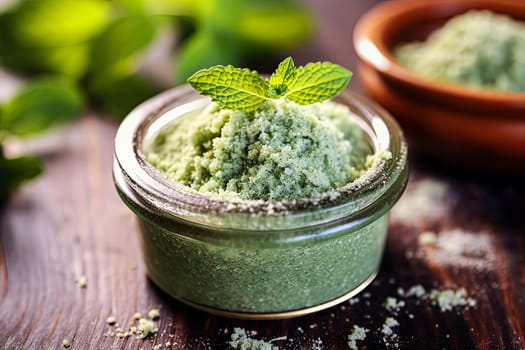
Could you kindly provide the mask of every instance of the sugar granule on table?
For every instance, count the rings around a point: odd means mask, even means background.
[[[126,330],[121,328],[117,328],[114,333],[117,338],[126,338],[136,333],[136,327],[132,327],[132,329]]]
[[[321,338],[317,338],[313,341],[312,345],[311,350],[324,350],[323,342]]]
[[[392,329],[394,327],[400,326],[399,325],[399,323],[395,318],[391,317],[387,317],[385,320],[385,321],[382,326],[381,331],[384,335],[388,336],[392,336],[395,335],[395,334]]]
[[[425,232],[420,233],[418,237],[418,242],[420,246],[435,246],[437,243],[437,235],[433,232],[429,231],[425,231]]]
[[[116,320],[115,316],[112,315],[108,317],[107,316],[106,323],[109,325],[114,325],[116,324]]]
[[[439,306],[441,312],[450,311],[456,306],[475,307],[477,302],[476,300],[468,296],[464,287],[456,290],[450,289],[441,290],[433,289],[428,293],[422,285],[414,285],[409,288],[407,292],[402,292],[398,291],[398,294],[405,297],[415,297],[421,300],[429,300],[431,304]]]
[[[386,310],[395,316],[400,310],[400,308],[411,304],[407,304],[412,297],[417,300],[416,305],[419,305],[419,301],[426,301],[432,305],[439,307],[441,312],[449,311],[458,306],[467,308],[476,306],[476,300],[467,296],[466,290],[462,288],[456,290],[450,289],[441,290],[433,289],[428,293],[422,285],[418,284],[409,287],[405,290],[402,286],[397,288],[397,293],[403,300],[392,297],[388,297],[383,304]],[[386,346],[390,348],[399,348],[400,346],[398,334],[394,332],[393,328],[400,325],[397,319],[391,317],[387,317],[379,330],[383,335],[383,341]],[[415,319],[414,314],[407,311],[407,315],[409,319]],[[354,350],[355,342],[347,344]],[[370,315],[364,315],[365,318],[370,318]],[[436,327],[440,326],[436,323]]]
[[[392,297],[387,297],[384,304],[385,308],[390,311],[399,311],[401,308],[405,306],[405,302],[403,300],[399,300],[399,302],[396,298]]]
[[[171,345],[173,345],[169,342],[167,342],[164,344],[162,343],[154,345],[152,348],[152,350],[167,350],[171,349]],[[140,348],[141,350],[145,350],[144,348]]]
[[[400,200],[391,210],[392,221],[412,226],[414,222],[415,217],[423,218],[429,221],[436,221],[446,216],[450,210],[451,204],[456,200],[450,187],[446,182],[430,179],[424,179],[410,182],[403,196]]]
[[[414,296],[420,298],[424,297],[426,295],[426,291],[424,287],[421,285],[413,285],[415,286],[411,286],[409,290],[407,291],[406,296]]]
[[[485,232],[473,232],[467,231],[461,228],[455,228],[453,229],[441,231],[438,237],[437,246],[442,250],[450,255],[461,255],[468,258],[481,258],[485,259],[489,257],[487,255],[492,249],[490,238]]]
[[[467,296],[465,288],[460,289],[455,291],[450,289],[441,291],[433,289],[428,296],[432,303],[440,307],[441,312],[448,311],[452,310],[452,307],[459,306],[476,307],[476,300]]]
[[[172,345],[171,342],[166,342],[165,344],[161,343],[157,344],[152,347],[152,350],[168,350],[172,349],[171,346]],[[147,350],[144,348],[139,348],[142,350]]]
[[[153,320],[158,319],[160,316],[160,311],[157,309],[151,309],[148,313],[148,317]]]
[[[138,324],[136,332],[138,338],[142,339],[154,334],[158,331],[155,327],[155,324],[150,320],[143,318],[142,318],[138,320]]]
[[[348,337],[348,343],[347,341],[348,347],[352,350],[358,350],[357,345],[357,341],[362,341],[366,339],[366,333],[369,332],[369,329],[355,325],[354,324],[352,332]]]
[[[279,350],[279,347],[273,345],[272,343],[261,340],[250,338],[258,333],[255,331],[248,332],[244,329],[239,327],[235,327],[234,331],[231,335],[230,340],[228,344],[234,349],[241,350]]]
[[[79,288],[86,288],[87,286],[87,277],[84,275],[82,275],[78,277],[76,282]]]
[[[381,333],[383,334],[383,341],[386,346],[392,346],[396,348],[399,348],[398,337],[397,333],[394,332],[392,328],[399,326],[399,323],[395,318],[391,317],[387,317],[384,322],[381,329]]]
[[[415,252],[407,251],[407,258],[417,257],[431,259],[436,262],[441,264],[459,267],[472,267],[482,270],[489,270],[493,268],[495,257],[490,235],[484,232],[472,232],[459,228],[444,229],[437,233],[427,231],[420,233],[418,237],[418,243],[419,249]],[[428,255],[429,251],[433,254]]]

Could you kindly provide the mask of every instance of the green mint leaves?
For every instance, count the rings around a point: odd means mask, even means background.
[[[267,99],[266,95],[269,85],[267,81],[261,78],[257,72],[230,66],[215,66],[208,69],[200,70],[189,78],[188,81],[197,91],[204,95],[210,96],[212,100],[224,108],[235,110],[254,111]]]
[[[352,75],[350,71],[338,65],[328,62],[309,63],[305,66],[295,67],[293,59],[289,57],[281,62],[268,81],[259,76],[258,72],[229,66],[215,66],[208,69],[200,70],[191,76],[188,81],[200,94],[208,96],[222,108],[251,112],[257,110],[265,100],[283,98],[304,105],[320,102],[337,96],[347,85]]]
[[[337,96],[347,85],[353,73],[338,65],[328,62],[323,62],[319,63],[310,63],[303,67],[296,68],[296,77],[294,82],[289,87],[284,97],[299,104],[305,105],[326,100]]]

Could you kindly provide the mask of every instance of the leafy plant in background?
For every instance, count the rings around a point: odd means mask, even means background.
[[[265,62],[269,53],[290,50],[304,41],[312,30],[312,21],[308,11],[289,0],[31,0],[22,0],[0,13],[0,64],[28,77],[29,82],[15,97],[0,107],[0,197],[17,188],[21,183],[38,175],[43,170],[38,158],[27,156],[7,160],[2,151],[2,143],[9,137],[28,137],[48,130],[79,115],[86,101],[114,116],[122,117],[139,103],[166,87],[143,72],[142,66],[148,50],[161,34],[174,29],[180,38],[172,56],[175,83],[182,83],[197,70],[217,64],[242,64],[248,61]]]
[[[1,122],[0,135],[0,198],[17,188],[23,183],[39,175],[43,171],[43,166],[38,158],[31,156],[25,156],[14,158],[6,158],[3,152],[2,143],[4,139],[11,136],[21,138],[37,135],[68,121],[77,116],[82,110],[84,103],[82,94],[74,82],[64,77],[49,77],[38,79],[22,88],[10,101],[0,106],[0,118]]]

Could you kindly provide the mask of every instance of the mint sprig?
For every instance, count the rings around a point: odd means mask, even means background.
[[[293,59],[289,57],[281,62],[268,81],[259,76],[258,72],[229,66],[214,66],[208,69],[200,70],[191,76],[188,81],[200,94],[210,96],[212,100],[223,108],[248,112],[256,111],[264,101],[274,99],[283,98],[304,105],[315,103],[330,99],[336,96],[345,88],[352,76],[352,72],[338,65],[328,62],[310,63],[304,66],[295,67]]]

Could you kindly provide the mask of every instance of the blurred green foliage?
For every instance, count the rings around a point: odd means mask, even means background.
[[[6,65],[25,72],[34,73],[59,73],[75,77],[81,77],[88,64],[89,46],[87,42],[103,30],[111,19],[111,4],[106,1],[89,0],[84,1],[38,0],[21,1],[8,11],[0,15],[0,62]]]
[[[9,159],[5,159],[1,151],[0,154],[0,200],[11,192],[16,190],[22,184],[36,177],[42,173],[43,169],[42,163],[38,158],[31,156],[25,156]]]
[[[165,87],[147,76],[136,77],[145,54],[163,30],[177,30],[181,39],[173,53],[175,83],[182,83],[197,70],[216,64],[243,64],[251,57],[292,49],[302,43],[312,31],[312,18],[306,10],[291,0],[56,0],[21,0],[0,14],[0,64],[32,76],[42,74],[61,74],[80,82],[87,95],[102,106],[113,106],[110,111],[122,116],[145,98]],[[132,81],[135,88],[119,92],[120,100],[108,101],[111,97],[106,94],[110,86],[120,86],[122,81]]]
[[[28,84],[6,103],[0,107],[2,123],[0,125],[0,138],[10,135],[20,137],[26,137],[45,132],[51,128],[62,124],[77,116],[81,111],[84,104],[84,100],[80,91],[74,82],[67,78],[61,77],[40,78]]]
[[[197,70],[217,64],[245,65],[251,57],[263,57],[294,48],[306,40],[312,31],[313,23],[310,13],[292,0],[20,0],[0,13],[0,64],[28,76],[30,83],[12,99],[0,107],[0,171],[1,181],[0,196],[41,172],[41,165],[36,158],[28,157],[7,160],[2,153],[1,143],[7,136],[24,137],[45,131],[78,115],[83,108],[86,100],[109,114],[122,117],[138,104],[166,87],[140,71],[145,55],[161,33],[174,29],[179,40],[172,54],[175,83],[182,83]]]
[[[38,158],[30,156],[25,156],[13,158],[5,158],[1,142],[7,137],[11,136],[22,137],[27,137],[42,133],[67,122],[78,116],[84,105],[84,99],[75,82],[65,77],[47,77],[34,80],[25,86],[11,99],[0,107],[0,198],[4,196],[9,192],[15,190],[23,183],[37,176],[42,172],[43,166]]]

